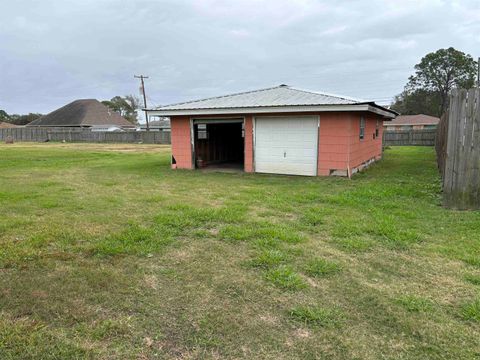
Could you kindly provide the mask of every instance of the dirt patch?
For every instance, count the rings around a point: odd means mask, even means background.
[[[156,276],[154,275],[146,275],[144,279],[145,285],[149,288],[156,290],[158,289],[158,280]]]
[[[300,329],[296,329],[294,333],[295,337],[300,338],[309,338],[311,336],[311,332],[309,330],[302,328],[298,328]]]
[[[48,297],[48,293],[42,290],[35,290],[33,291],[32,292],[32,297],[40,299],[44,299]]]

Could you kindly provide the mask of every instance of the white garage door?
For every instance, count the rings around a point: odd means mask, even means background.
[[[318,136],[318,117],[314,116],[290,116],[286,117],[257,117],[255,123],[255,172],[315,176],[317,172]]]

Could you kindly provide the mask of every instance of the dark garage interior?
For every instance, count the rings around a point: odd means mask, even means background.
[[[239,121],[217,122],[200,123],[194,125],[195,151],[195,164],[197,168],[223,168],[244,170],[244,145],[243,120]]]

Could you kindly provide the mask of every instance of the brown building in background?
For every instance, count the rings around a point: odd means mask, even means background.
[[[401,115],[390,121],[384,123],[384,127],[386,131],[414,130],[432,129],[436,129],[437,126],[440,120],[439,118],[427,115],[421,114],[416,115]]]
[[[117,126],[123,128],[133,128],[136,126],[128,121],[119,114],[113,111],[96,99],[80,99],[66,105],[26,125],[28,127],[84,127],[89,128],[95,126]]]
[[[9,128],[16,128],[20,126],[13,124],[5,122],[1,122],[0,120],[0,129]]]

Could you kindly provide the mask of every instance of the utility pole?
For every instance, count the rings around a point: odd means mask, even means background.
[[[145,92],[144,79],[148,79],[148,76],[140,75],[134,75],[134,78],[139,78],[141,81],[141,87],[143,95],[145,113],[146,125],[146,130],[149,131],[149,123],[147,109],[146,95]]]

